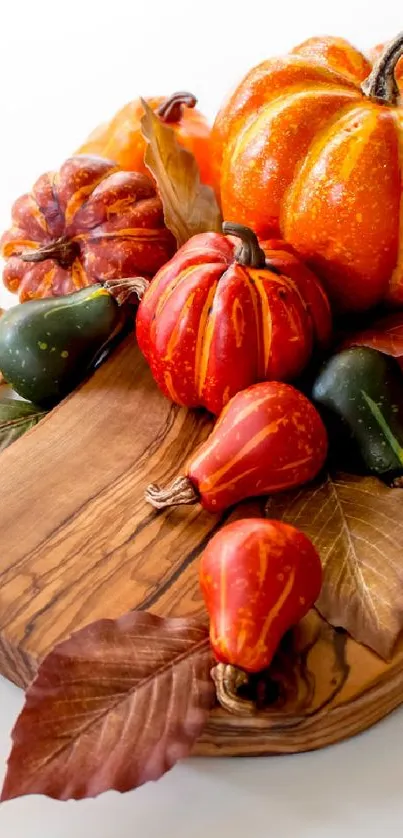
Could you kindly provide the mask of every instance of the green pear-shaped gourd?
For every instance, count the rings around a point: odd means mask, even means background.
[[[96,284],[64,297],[34,300],[15,306],[4,313],[0,319],[0,368],[6,380],[20,396],[38,405],[50,407],[74,389],[88,373],[102,349],[122,327],[125,318],[117,301],[105,287]]]

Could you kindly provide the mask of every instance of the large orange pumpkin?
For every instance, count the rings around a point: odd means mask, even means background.
[[[176,248],[175,240],[164,224],[162,205],[151,179],[140,173],[121,171],[113,162],[97,157],[76,156],[67,160],[58,172],[46,173],[37,180],[31,192],[20,197],[14,204],[12,210],[12,226],[0,239],[0,252],[6,262],[3,274],[4,285],[11,291],[19,294],[21,302],[29,299],[68,294],[99,281],[137,275],[152,277],[174,252]]]
[[[149,173],[144,164],[145,142],[141,132],[141,119],[145,112],[138,98],[128,103],[120,109],[110,121],[97,127],[76,153],[95,154],[116,161],[119,166],[125,170]],[[188,92],[177,92],[168,98],[160,97],[150,98],[146,100],[162,121],[174,129],[179,143],[193,154],[198,164],[202,182],[214,186],[211,167],[210,152],[210,128],[206,119],[195,106],[197,101],[195,96]]]
[[[249,73],[217,116],[212,139],[216,167],[221,169],[221,195],[223,214],[253,228],[260,238],[278,234],[288,240],[322,278],[336,307],[340,310],[366,310],[388,296],[393,302],[403,303],[403,231],[400,216],[401,211],[403,142],[403,111],[394,71],[403,50],[402,34],[384,52],[373,69],[365,57],[341,38],[313,38],[298,47],[288,56],[264,62]]]

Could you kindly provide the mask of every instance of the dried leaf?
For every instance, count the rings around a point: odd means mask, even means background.
[[[188,755],[207,721],[209,710],[214,702],[214,688],[210,677],[211,657],[207,627],[193,619],[162,619],[145,612],[132,612],[116,620],[100,620],[79,631],[56,647],[43,661],[35,679],[27,691],[25,704],[13,731],[13,744],[2,794],[2,801],[26,794],[42,794],[59,799],[92,797],[110,789],[124,792],[151,780],[157,779],[180,759]]]
[[[403,496],[400,489],[390,489],[375,477],[360,477],[342,473],[336,477],[326,476],[311,487],[271,498],[265,510],[270,517],[277,517],[298,527],[310,537],[320,554],[324,570],[324,581],[317,608],[330,624],[346,629],[357,641],[368,646],[387,660],[392,654],[395,642],[403,626],[403,521],[402,510]]]
[[[46,414],[30,403],[20,400],[3,397],[0,401],[0,451],[2,451],[31,428],[35,426]]]
[[[403,368],[403,312],[396,312],[375,322],[372,326],[353,335],[348,337],[344,344],[346,346],[364,346],[372,348],[396,358],[401,367]]]
[[[141,122],[142,132],[146,142],[145,163],[155,179],[163,205],[165,222],[175,237],[179,247],[195,234],[210,231],[221,232],[222,220],[220,211],[212,188],[201,184],[198,166],[192,153],[181,147],[177,141],[174,130],[157,117],[146,101],[141,100],[145,112]]]

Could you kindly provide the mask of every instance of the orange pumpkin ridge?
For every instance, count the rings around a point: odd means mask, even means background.
[[[385,299],[400,305],[403,301],[403,211],[402,207],[403,113],[395,70],[403,53],[403,35],[399,35],[383,52],[372,69],[368,59],[341,38],[312,38],[295,48],[291,55],[265,62],[250,72],[218,114],[212,132],[214,164],[220,171],[221,202],[224,218],[235,218],[254,230],[260,238],[283,237],[322,280],[337,311],[360,311],[373,307]]]

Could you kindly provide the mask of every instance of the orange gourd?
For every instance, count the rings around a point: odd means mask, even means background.
[[[95,154],[116,161],[119,166],[125,170],[149,173],[144,163],[145,142],[142,135],[140,121],[145,112],[139,98],[128,103],[120,109],[110,121],[97,127],[80,147],[76,153],[83,154]],[[186,92],[177,92],[168,98],[154,97],[146,100],[162,121],[168,124],[174,129],[179,143],[193,154],[198,164],[202,182],[214,186],[210,162],[210,128],[206,119],[196,107],[197,100],[193,94]]]
[[[217,116],[212,135],[214,165],[221,173],[221,199],[224,218],[234,218],[255,230],[260,238],[280,235],[291,243],[305,261],[322,277],[335,307],[343,311],[366,310],[386,298],[395,303],[403,303],[403,233],[401,215],[403,140],[403,111],[394,71],[403,51],[402,33],[384,51],[372,70],[368,60],[344,40],[335,38],[314,38],[299,46],[289,56],[268,60],[251,70]]]

